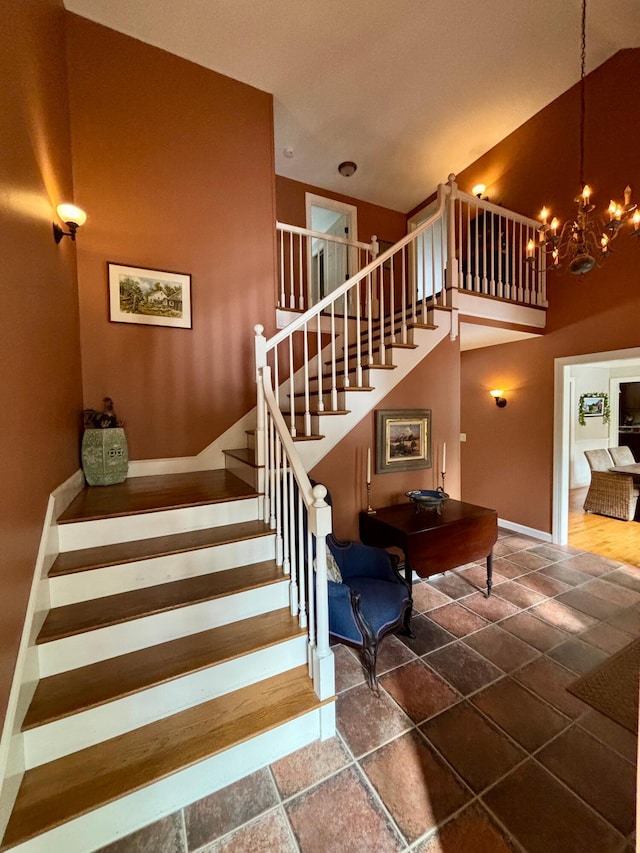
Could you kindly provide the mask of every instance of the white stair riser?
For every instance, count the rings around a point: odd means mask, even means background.
[[[320,708],[164,779],[69,822],[13,848],[11,853],[59,853],[90,853],[218,790],[320,738]]]
[[[182,553],[99,568],[51,578],[49,582],[51,606],[56,607],[165,583],[170,581],[189,578],[275,558],[275,534],[210,547]]]
[[[59,549],[62,552],[151,538],[194,530],[253,520],[258,517],[258,497],[192,507],[166,510],[92,521],[84,521],[58,525]]]
[[[257,588],[129,621],[41,644],[38,648],[40,675],[44,677],[164,642],[280,608],[289,606],[289,584],[285,581]]]
[[[209,700],[304,664],[307,659],[306,634],[286,641],[184,676],[97,707],[38,727],[24,732],[25,758],[27,769],[101,742]]]

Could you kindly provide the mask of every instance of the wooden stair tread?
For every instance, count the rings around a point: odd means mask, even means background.
[[[283,573],[272,559],[254,564],[184,579],[54,608],[50,610],[36,640],[38,644],[113,625],[154,614],[232,594],[241,591],[285,580]]]
[[[358,391],[365,391],[367,392],[375,390],[373,386],[349,386],[337,385],[335,389],[339,392]],[[305,398],[305,392],[296,392],[293,396],[296,398]],[[331,393],[331,389],[323,389],[323,396],[327,396]],[[317,392],[310,392],[311,395],[315,394],[317,397]],[[290,397],[292,395],[286,395]]]
[[[49,572],[50,578],[82,571],[186,552],[273,534],[271,528],[262,521],[249,521],[238,523],[123,543],[102,546],[61,553],[55,560]]]
[[[280,609],[126,654],[41,679],[38,684],[22,726],[26,730],[81,712],[183,676],[276,644],[305,633],[287,608]]]
[[[252,487],[225,469],[130,478],[123,483],[107,486],[86,486],[57,520],[59,524],[100,519],[200,505],[252,497],[258,493]]]
[[[255,450],[252,449],[246,448],[240,448],[223,450],[223,454],[239,460],[254,467],[258,467],[255,461]]]
[[[313,441],[322,440],[324,437],[324,435],[313,434],[311,435],[301,435],[292,436],[292,442]]]
[[[305,665],[215,699],[73,754],[29,770],[25,773],[0,850],[6,849],[190,766],[320,707],[323,703],[317,699]]]
[[[352,412],[349,410],[321,410],[311,409],[308,413],[312,416],[318,416],[347,415]],[[307,413],[303,410],[297,410],[293,413],[298,417],[302,417]]]

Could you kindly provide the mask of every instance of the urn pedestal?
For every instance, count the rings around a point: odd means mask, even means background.
[[[86,429],[83,434],[82,445],[82,465],[86,481],[90,485],[110,485],[123,482],[127,479],[128,465],[128,450],[126,437],[123,428],[110,428],[106,429]]]

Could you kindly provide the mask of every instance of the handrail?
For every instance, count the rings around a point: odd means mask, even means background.
[[[540,229],[540,223],[539,221],[515,212],[509,210],[499,205],[474,195],[458,190],[456,195],[458,199],[474,205],[481,209],[494,213],[500,216],[504,216],[507,214],[510,221],[520,223],[536,229]]]
[[[334,695],[335,685],[333,654],[329,645],[328,591],[326,556],[326,538],[332,531],[332,510],[325,500],[327,488],[319,483],[312,487],[307,473],[298,455],[274,394],[270,369],[265,360],[266,351],[262,325],[255,328],[258,398],[256,440],[256,460],[261,467],[264,521],[276,532],[276,563],[289,576],[290,604],[291,615],[298,619],[301,628],[307,629],[309,674],[313,681],[316,694],[322,701]]]
[[[371,250],[372,244],[346,238],[323,232],[318,232],[299,226],[292,225],[276,221],[276,230],[296,234],[303,236],[342,244],[367,250]]]

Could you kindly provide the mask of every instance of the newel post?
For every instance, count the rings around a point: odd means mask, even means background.
[[[447,220],[447,269],[446,277],[447,291],[447,305],[454,306],[455,302],[453,295],[458,288],[458,260],[456,256],[456,221],[455,212],[458,186],[453,173],[448,176],[449,191],[448,195],[446,212]]]
[[[254,339],[257,397],[255,443],[255,461],[259,471],[264,477],[264,467],[266,458],[265,445],[265,403],[263,382],[264,378],[264,370],[267,366],[266,347],[266,340],[263,334],[265,328],[258,323],[254,328]],[[264,492],[264,483],[259,483],[259,491]]]
[[[325,486],[318,484],[312,488],[313,503],[309,510],[309,528],[316,538],[316,570],[315,574],[316,622],[316,644],[313,650],[313,680],[315,692],[321,700],[329,698],[335,694],[335,680],[333,654],[329,644],[328,595],[326,553],[326,537],[332,530],[331,508],[325,501],[327,490]]]

